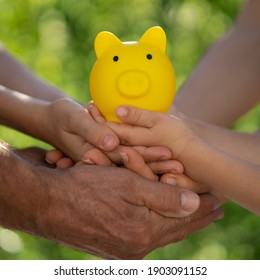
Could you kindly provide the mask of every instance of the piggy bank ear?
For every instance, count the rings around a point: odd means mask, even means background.
[[[99,58],[105,50],[106,50],[112,46],[120,44],[122,44],[122,42],[112,33],[106,31],[102,31],[96,36],[94,44],[95,51],[97,58]]]
[[[159,48],[162,52],[165,52],[166,50],[166,35],[164,31],[161,27],[157,26],[154,26],[146,31],[140,39],[139,42],[140,43],[150,44],[155,46]]]

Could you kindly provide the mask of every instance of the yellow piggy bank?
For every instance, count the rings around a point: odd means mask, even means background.
[[[147,30],[143,35],[138,42],[123,42],[112,33],[104,31],[99,33],[96,38],[94,45],[97,58],[90,75],[90,93],[92,98],[104,116],[109,121],[113,121],[120,122],[115,113],[116,108],[121,105],[130,105],[153,111],[167,112],[172,104],[176,90],[176,82],[175,73],[170,61],[165,53],[166,49],[166,35],[162,28],[156,26]]]

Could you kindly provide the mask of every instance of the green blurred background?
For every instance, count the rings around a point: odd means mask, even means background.
[[[90,70],[95,60],[93,49],[93,42],[96,35],[99,31],[108,30],[116,34],[120,39],[129,41],[138,39],[146,29],[154,25],[159,25],[165,29],[168,39],[168,47],[167,52],[174,65],[177,76],[177,87],[181,86],[207,48],[231,26],[244,1],[232,0],[221,1],[193,0],[182,1],[176,0],[95,0],[0,0],[0,39],[9,51],[41,77],[59,87],[69,95],[83,102],[87,102],[89,98],[88,79]],[[260,233],[259,218],[230,202],[225,208],[225,218],[179,243],[166,246],[151,253],[146,259],[260,259]],[[97,259],[90,255],[63,247],[38,238],[0,228],[0,259]],[[1,138],[16,147],[25,147],[35,145],[48,148],[49,146],[39,141],[4,127],[0,127]],[[260,126],[260,110],[258,106],[235,124],[234,129],[250,132],[256,131]]]

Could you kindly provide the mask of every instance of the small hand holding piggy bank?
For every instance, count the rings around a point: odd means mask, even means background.
[[[93,67],[90,77],[90,90],[91,96],[95,104],[100,110],[108,122],[109,121],[121,122],[115,115],[116,108],[121,105],[129,105],[152,111],[167,112],[172,104],[176,90],[176,80],[174,70],[166,54],[166,35],[162,28],[156,26],[147,30],[143,35],[138,42],[121,42],[114,34],[105,31],[98,34],[95,40],[95,49],[97,60]]]

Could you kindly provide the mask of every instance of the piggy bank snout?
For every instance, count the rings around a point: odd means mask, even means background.
[[[128,98],[135,97],[139,97],[146,94],[148,91],[150,87],[150,81],[149,77],[145,72],[137,70],[131,70],[126,72],[125,72],[120,75],[117,80],[117,86],[121,95],[122,95]]]

